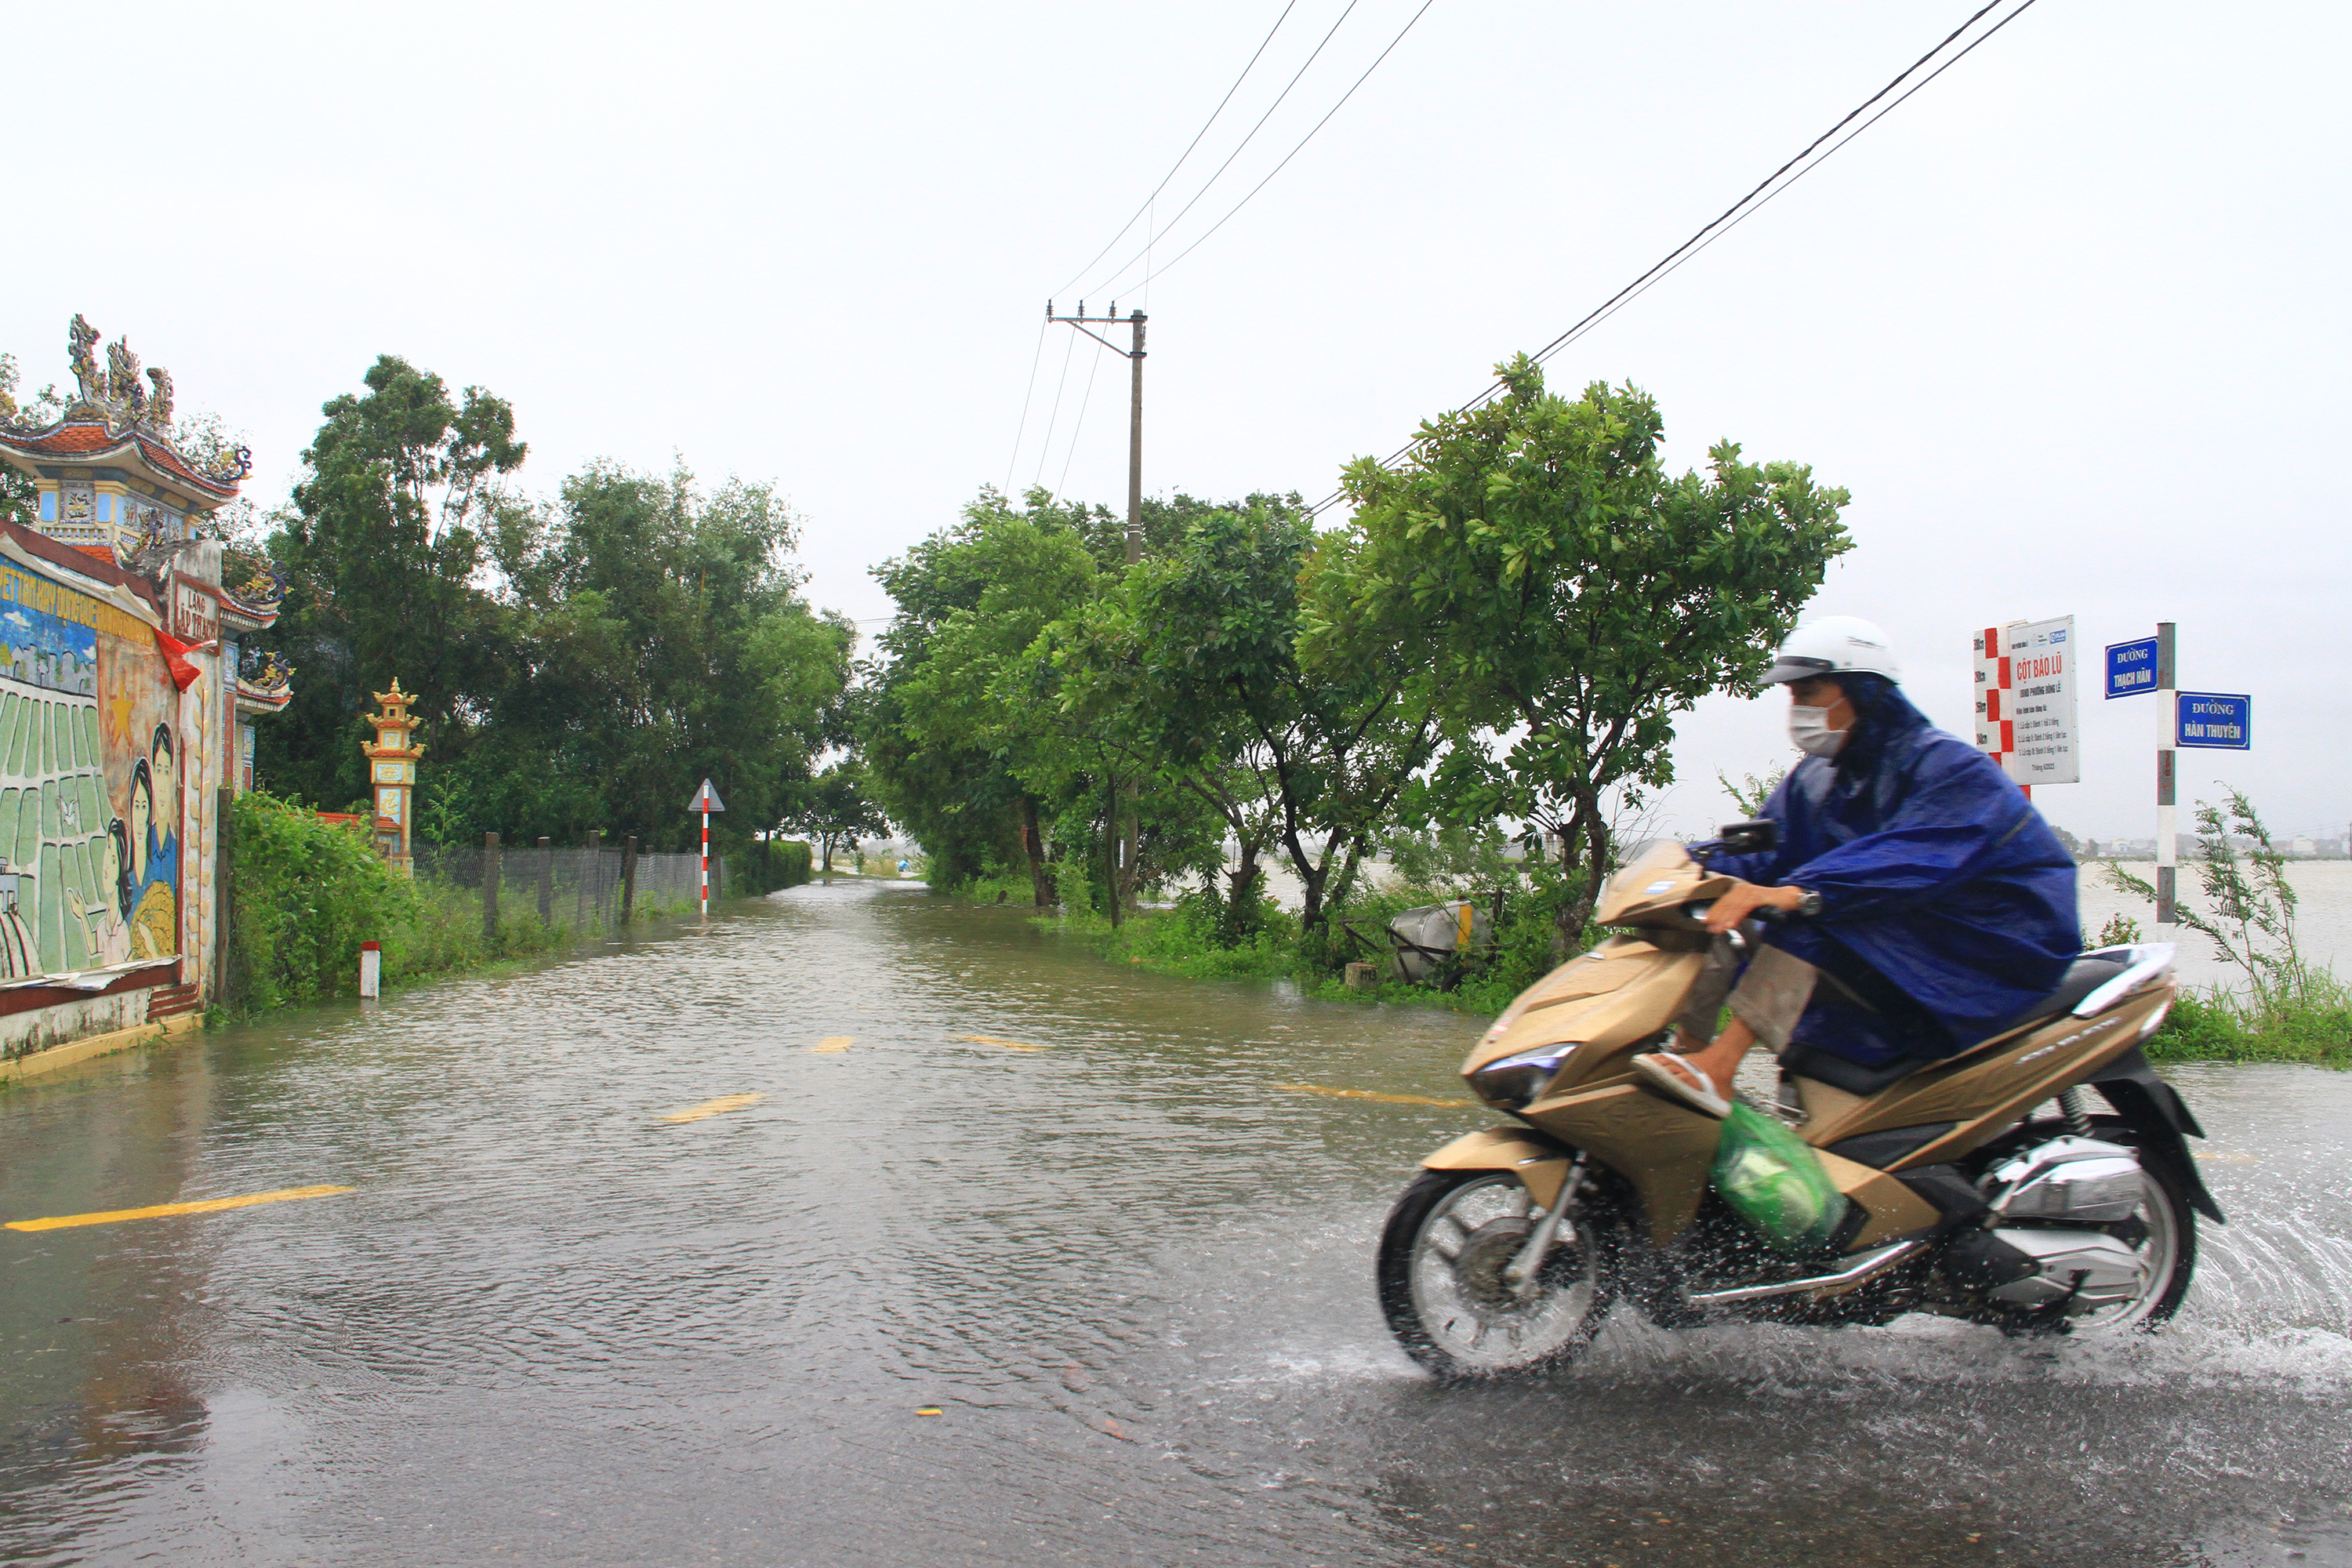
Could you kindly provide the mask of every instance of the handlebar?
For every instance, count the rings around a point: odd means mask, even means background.
[[[1798,918],[1793,912],[1769,906],[1759,906],[1749,911],[1746,919],[1763,924],[1776,923],[1785,920]],[[1715,900],[1688,901],[1683,907],[1684,913],[1695,921],[1704,923],[1711,910]]]

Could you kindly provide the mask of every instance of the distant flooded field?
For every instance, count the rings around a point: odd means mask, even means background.
[[[2352,978],[2352,860],[2293,861],[2287,868],[2288,881],[2299,899],[2298,934],[2305,958],[2334,965],[2339,973]],[[2145,933],[2152,934],[2152,909],[2143,900],[2115,889],[2102,863],[2083,866],[2079,887],[2082,923],[2086,940],[2094,942],[2110,917],[2123,913],[2139,921]],[[2201,985],[2239,978],[2215,957],[2211,942],[2186,931],[2180,938],[2179,974],[2186,983]],[[2210,909],[2195,865],[2181,866],[2177,882],[2182,901],[2201,911]],[[2130,873],[2153,883],[2155,868],[2152,862],[2116,862]]]

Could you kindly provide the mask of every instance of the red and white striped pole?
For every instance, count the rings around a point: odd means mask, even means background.
[[[709,823],[711,812],[727,810],[709,779],[706,777],[689,803],[688,809],[699,813],[701,817],[701,846],[699,880],[699,901],[701,917],[707,921],[709,886]]]

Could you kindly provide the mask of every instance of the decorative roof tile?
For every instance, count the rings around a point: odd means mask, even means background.
[[[26,457],[69,458],[93,463],[105,457],[134,453],[144,464],[179,483],[215,498],[226,499],[236,495],[237,484],[204,474],[191,465],[167,443],[133,429],[116,429],[98,421],[70,421],[34,434],[0,429],[0,448]]]

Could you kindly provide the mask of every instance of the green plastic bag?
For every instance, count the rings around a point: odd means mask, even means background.
[[[1850,1201],[1835,1185],[1813,1150],[1781,1122],[1735,1100],[1724,1122],[1712,1170],[1712,1182],[1727,1204],[1759,1233],[1772,1250],[1790,1257],[1824,1252],[1844,1221]]]

